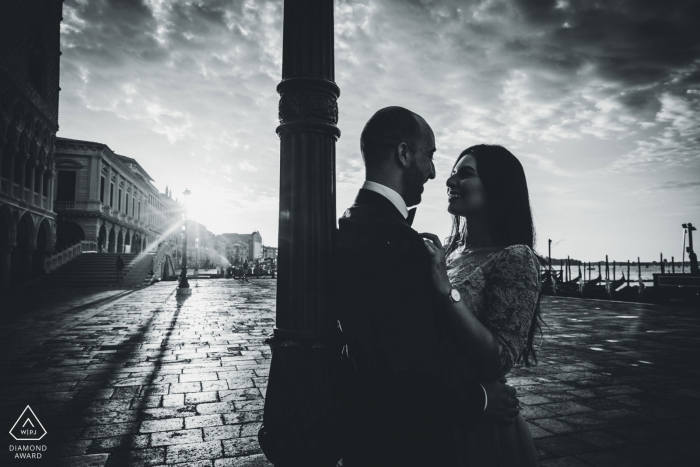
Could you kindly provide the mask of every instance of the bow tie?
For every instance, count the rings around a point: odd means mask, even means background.
[[[417,208],[413,208],[408,211],[408,215],[406,219],[407,222],[409,226],[412,226],[415,216]]]

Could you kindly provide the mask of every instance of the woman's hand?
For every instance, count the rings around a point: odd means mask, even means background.
[[[420,236],[424,238],[425,247],[428,253],[430,260],[430,274],[432,283],[438,295],[447,297],[452,287],[449,281],[446,270],[446,264],[445,251],[439,239],[436,235],[429,233],[421,233]]]

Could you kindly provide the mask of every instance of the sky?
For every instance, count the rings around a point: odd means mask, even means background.
[[[604,1],[550,0],[431,1],[427,0],[335,0],[335,79],[341,90],[338,125],[342,134],[336,145],[338,217],[352,202],[365,177],[358,141],[363,126],[377,109],[397,104],[422,115],[436,133],[436,179],[427,183],[413,228],[446,237],[450,229],[445,182],[459,153],[473,144],[502,144],[517,156],[525,168],[537,234],[537,251],[547,255],[547,239],[552,239],[552,256],[597,261],[609,255],[611,260],[657,260],[660,254],[681,259],[684,222],[700,223],[700,2],[693,0],[608,0]],[[176,197],[189,187],[191,213],[214,233],[260,231],[265,245],[277,246],[279,179],[279,149],[276,86],[281,78],[283,1],[193,0],[65,0],[61,28],[61,85],[58,136],[104,143],[118,153],[137,159],[163,192],[167,185]]]

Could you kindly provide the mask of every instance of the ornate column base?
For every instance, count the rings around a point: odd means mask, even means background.
[[[334,467],[340,458],[340,446],[339,425],[337,417],[342,343],[340,333],[327,334],[292,332],[275,328],[274,333],[265,341],[272,349],[272,357],[263,422],[258,435],[260,446],[269,460],[277,467]]]

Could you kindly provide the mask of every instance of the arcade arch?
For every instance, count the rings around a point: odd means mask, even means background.
[[[116,235],[115,234],[114,228],[111,228],[109,232],[108,241],[108,252],[113,253],[115,252],[115,245],[116,247],[115,239]]]

